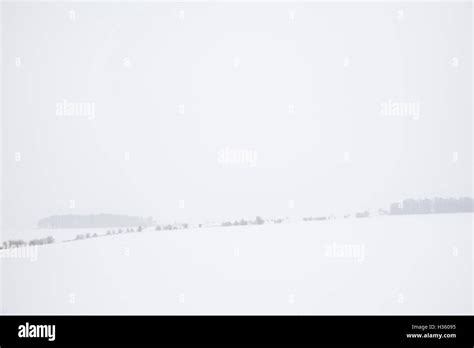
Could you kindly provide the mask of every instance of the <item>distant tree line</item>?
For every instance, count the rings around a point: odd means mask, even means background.
[[[186,229],[190,226],[186,223],[175,223],[175,224],[157,225],[156,224],[155,231],[168,230]],[[201,227],[201,225],[198,226]]]
[[[237,220],[233,222],[229,221],[224,222],[220,225],[223,226],[233,226],[252,225],[259,225],[264,224],[265,221],[259,216],[258,216],[254,219],[256,220],[248,220],[242,219],[239,221]],[[280,221],[276,222],[278,223],[282,222]]]
[[[390,206],[389,215],[422,214],[457,213],[470,212],[474,212],[474,204],[473,199],[469,197],[453,198],[441,198],[437,197],[432,199],[406,199],[401,202],[393,203]]]
[[[40,245],[51,244],[55,242],[54,238],[52,236],[48,236],[48,237],[30,240],[29,242],[26,242],[22,240],[8,240],[3,242],[0,246],[0,250],[3,249],[16,248],[20,247],[24,247],[28,245],[31,246]]]
[[[38,223],[38,227],[43,228],[96,228],[119,227],[152,226],[154,223],[152,216],[147,218],[124,215],[111,214],[79,215],[70,214],[68,215],[55,215],[41,219]]]
[[[329,217],[325,216],[321,216],[319,217],[303,217],[303,221],[323,221],[329,219]]]
[[[55,240],[54,239],[52,236],[48,236],[48,237],[38,239],[34,239],[29,241],[29,245],[39,245],[50,244],[54,243]]]
[[[90,228],[117,227],[117,230],[111,229],[107,230],[106,235],[113,235],[125,233],[142,232],[146,227],[153,226],[156,231],[186,229],[190,226],[186,223],[178,223],[161,225],[156,224],[152,217],[145,218],[125,215],[107,214],[85,215],[56,215],[45,218],[38,222],[38,226],[42,228]],[[451,198],[441,198],[438,197],[430,199],[406,199],[400,202],[392,203],[388,211],[383,209],[378,210],[379,215],[435,214],[446,213],[453,213],[474,212],[474,201],[471,197]],[[4,242],[0,245],[0,249],[4,249],[24,246],[29,245],[41,245],[54,243],[54,238],[50,236],[45,238],[37,239],[26,242],[22,240],[9,240]],[[265,220],[258,216],[254,219],[247,220],[243,219],[223,222],[220,226],[232,226],[261,225],[265,223]],[[335,219],[334,215],[329,216],[303,217],[303,221],[321,221]],[[78,234],[74,240],[83,240],[98,237],[97,233]],[[372,216],[369,211],[362,211],[354,214],[355,218],[364,218]],[[285,220],[281,219],[266,220],[268,222],[281,223]],[[349,218],[351,214],[346,214],[343,218]],[[205,227],[203,224],[198,224],[199,228]]]
[[[82,240],[91,238],[95,238],[98,237],[97,233],[92,234],[88,233],[84,234],[80,234],[76,235],[75,241],[76,240]]]

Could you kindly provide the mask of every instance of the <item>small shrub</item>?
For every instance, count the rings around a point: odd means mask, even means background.
[[[365,212],[360,212],[356,213],[356,218],[365,218],[370,216],[370,215],[369,211],[363,211]]]

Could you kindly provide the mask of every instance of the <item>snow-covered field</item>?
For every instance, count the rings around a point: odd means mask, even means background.
[[[472,313],[472,214],[450,214],[444,215],[394,216],[253,226],[222,227],[166,231],[149,231],[96,238],[83,241],[60,243],[38,247],[38,260],[2,258],[2,312],[10,314],[24,313],[39,314],[61,313],[104,314],[388,314],[443,314]]]

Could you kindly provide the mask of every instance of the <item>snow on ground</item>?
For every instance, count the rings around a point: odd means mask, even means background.
[[[10,314],[277,314],[447,314],[472,313],[472,214],[447,214],[443,215],[390,216],[281,224],[226,227],[164,231],[149,231],[96,238],[82,241],[39,246],[37,260],[2,258],[2,312]]]

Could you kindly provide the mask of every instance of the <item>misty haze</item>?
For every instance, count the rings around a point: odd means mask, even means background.
[[[471,2],[334,2],[248,2],[243,4],[222,2],[40,2],[4,2],[0,5],[2,38],[1,52],[2,188],[0,255],[1,313],[162,314],[465,314],[473,312],[473,239],[472,6]]]

